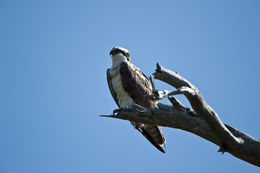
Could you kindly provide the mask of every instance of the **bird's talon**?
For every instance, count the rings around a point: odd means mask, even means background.
[[[116,109],[113,111],[113,115],[115,115],[121,112],[128,111],[129,112],[133,111],[133,108],[125,107],[127,108],[122,108]]]
[[[113,115],[115,115],[123,110],[121,109],[116,109],[114,110],[113,111]]]

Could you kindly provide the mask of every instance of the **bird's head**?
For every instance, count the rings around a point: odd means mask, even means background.
[[[121,47],[115,46],[117,47],[113,47],[110,52],[110,54],[112,57],[112,59],[125,58],[126,58],[127,61],[130,61],[131,60],[129,51],[126,49]]]

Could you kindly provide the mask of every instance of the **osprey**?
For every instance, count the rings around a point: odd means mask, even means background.
[[[151,82],[144,74],[140,69],[133,65],[130,61],[130,55],[127,49],[119,47],[113,47],[109,54],[112,56],[112,67],[109,69],[107,69],[107,79],[109,88],[112,95],[119,108],[131,108],[135,104],[136,104],[145,108],[153,108],[157,107],[157,101],[153,100],[149,96],[153,94],[153,90]],[[164,153],[165,153],[164,149],[161,146],[165,144],[165,139],[163,134],[158,126],[153,126],[153,125],[131,122],[132,125],[139,131],[159,150]]]

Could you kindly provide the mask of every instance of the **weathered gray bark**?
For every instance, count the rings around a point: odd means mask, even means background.
[[[212,142],[220,147],[219,152],[228,152],[234,156],[247,162],[260,167],[260,140],[255,139],[245,133],[223,123],[220,119],[215,111],[205,102],[197,88],[188,81],[178,74],[162,67],[157,63],[157,68],[154,74],[154,78],[167,83],[178,89],[172,92],[166,92],[168,96],[179,94],[184,94],[192,106],[193,111],[183,105],[176,99],[172,96],[168,98],[174,106],[159,104],[159,108],[147,109],[143,111],[129,110],[121,110],[115,115],[109,115],[105,117],[117,118],[127,120],[129,120],[142,123],[168,127],[177,128],[190,132]]]

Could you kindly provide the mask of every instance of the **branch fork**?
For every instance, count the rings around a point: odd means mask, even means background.
[[[192,133],[212,142],[220,147],[218,151],[222,153],[228,152],[234,156],[247,162],[260,167],[260,140],[255,139],[243,132],[223,123],[216,112],[206,103],[198,89],[187,80],[177,73],[160,66],[157,62],[155,73],[153,73],[155,79],[160,80],[176,88],[176,91],[167,91],[169,90],[159,91],[155,89],[152,78],[150,77],[152,84],[154,93],[151,97],[152,99],[159,100],[167,97],[173,105],[167,105],[159,103],[157,108],[146,109],[137,105],[130,109],[117,111],[111,115],[101,115],[103,116],[133,121],[141,123],[150,124],[181,129]],[[189,100],[192,109],[186,107],[178,100],[173,95],[182,94]]]

